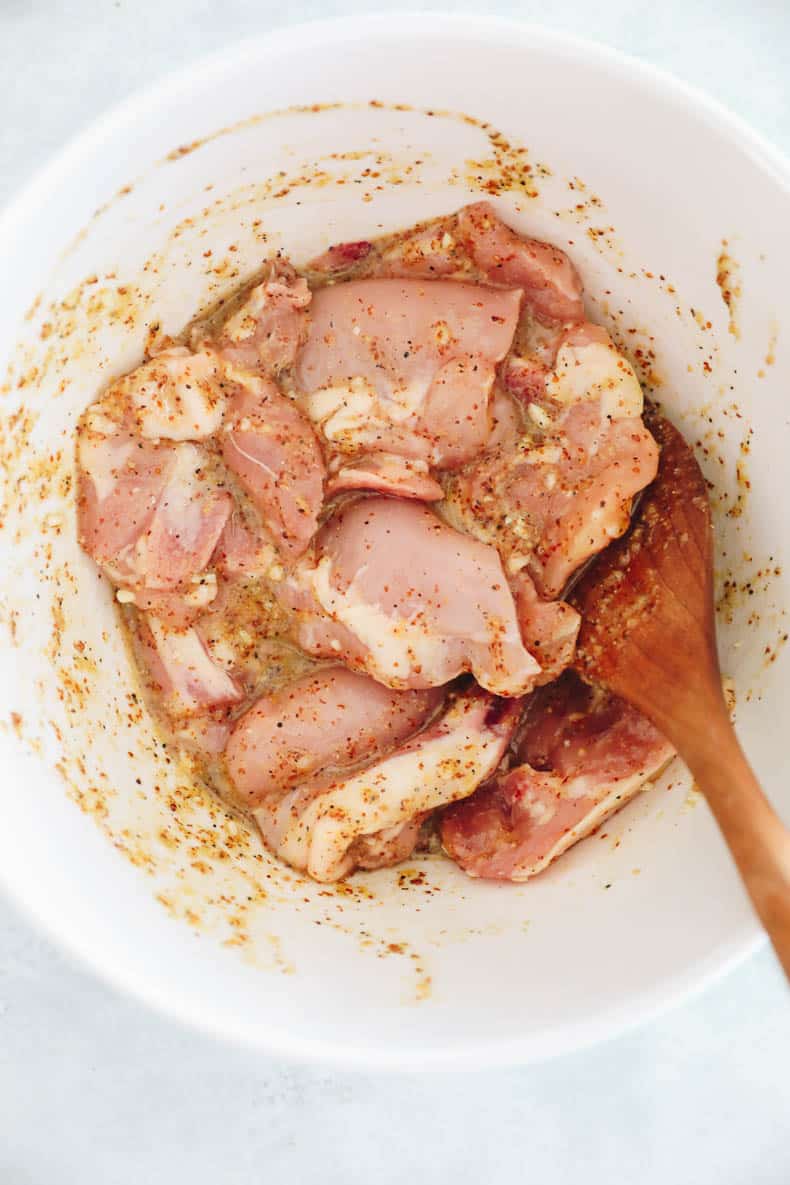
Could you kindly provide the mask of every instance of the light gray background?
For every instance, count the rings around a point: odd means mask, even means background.
[[[766,950],[717,987],[651,1026],[586,1053],[518,1071],[463,1076],[385,1077],[303,1069],[253,1055],[181,1029],[102,985],[41,938],[10,905],[0,900],[0,1185],[244,1185],[254,1182],[336,1185],[430,1181],[434,1185],[488,1185],[500,1181],[618,1185],[788,1185],[790,1174],[790,999],[771,954]],[[298,0],[0,0],[0,203],[68,137],[110,104],[195,56],[285,22],[376,9],[375,3]],[[784,0],[650,0],[532,0],[517,4],[453,1],[453,10],[492,9],[609,42],[703,86],[790,152],[790,8]]]

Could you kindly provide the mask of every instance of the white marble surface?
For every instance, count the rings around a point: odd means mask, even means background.
[[[0,900],[0,1185],[244,1185],[264,1179],[301,1185],[416,1180],[474,1185],[499,1180],[670,1185],[785,1185],[790,1179],[790,1000],[774,961],[767,950],[702,997],[645,1029],[586,1053],[525,1070],[465,1076],[387,1077],[301,1069],[228,1047],[181,1028],[108,989],[42,939],[10,905]],[[5,201],[39,163],[104,108],[169,69],[199,54],[286,21],[376,8],[362,0],[295,0],[289,5],[259,0],[0,0],[0,201]],[[553,25],[607,41],[706,87],[790,152],[790,12],[784,0],[662,0],[616,0],[477,4],[454,0],[454,10],[494,7],[507,13]]]

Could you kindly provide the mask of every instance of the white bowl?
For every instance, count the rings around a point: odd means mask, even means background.
[[[585,275],[591,317],[607,322],[653,370],[657,396],[695,442],[716,488],[721,576],[743,586],[730,593],[721,634],[723,666],[737,686],[739,732],[772,798],[787,812],[790,796],[781,712],[790,690],[788,654],[777,642],[786,627],[788,540],[784,465],[790,443],[787,278],[790,269],[788,166],[738,121],[686,87],[607,50],[518,24],[482,19],[403,15],[289,28],[197,64],[117,109],[64,150],[0,219],[0,362],[14,361],[4,411],[2,715],[12,725],[2,737],[3,883],[58,938],[113,981],[187,1022],[280,1054],[381,1067],[465,1066],[526,1061],[582,1046],[646,1017],[743,957],[758,941],[758,929],[710,817],[678,769],[533,883],[518,887],[475,883],[437,857],[359,878],[334,890],[308,884],[273,865],[252,836],[165,759],[139,708],[108,591],[75,545],[71,475],[74,419],[108,379],[138,361],[151,322],[173,331],[282,244],[299,259],[341,237],[363,237],[459,206],[487,189],[515,223],[567,247]],[[724,239],[741,270],[734,336],[716,277]],[[440,112],[464,112],[500,130],[508,145],[485,126]]]

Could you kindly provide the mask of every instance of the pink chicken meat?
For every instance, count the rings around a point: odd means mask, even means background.
[[[278,596],[294,613],[294,635],[301,648],[317,657],[336,658],[394,688],[423,688],[441,685],[469,670],[486,689],[502,695],[521,695],[533,686],[541,668],[522,643],[514,602],[496,550],[452,529],[421,504],[371,496],[357,499],[340,508],[317,535],[313,549],[277,589]]]
[[[261,698],[236,722],[225,754],[228,771],[240,804],[250,809],[327,770],[353,766],[389,750],[420,728],[442,700],[441,690],[399,692],[386,688],[371,679],[340,666],[323,667]]]
[[[345,278],[377,277],[430,280],[445,279],[520,290],[532,315],[549,327],[583,321],[582,282],[567,254],[557,246],[517,233],[503,222],[489,202],[478,202],[463,208],[458,213],[418,225],[412,231],[383,240],[380,245],[365,241],[338,244],[310,263],[309,268],[319,274]]]
[[[363,769],[316,781],[308,780],[279,799],[274,795],[254,812],[267,845],[285,861],[318,881],[335,881],[358,867],[376,867],[407,857],[415,845],[421,820],[437,807],[470,794],[500,763],[517,721],[520,707],[516,701],[504,701],[476,688],[453,695],[441,716],[412,738]]]
[[[316,530],[323,503],[324,464],[316,436],[310,424],[293,402],[281,393],[273,380],[230,372],[238,380],[223,431],[222,456],[260,512],[265,529],[278,551],[287,558],[295,558],[304,551]]]
[[[656,476],[659,449],[642,421],[643,400],[641,389],[632,368],[613,346],[606,332],[595,326],[583,325],[566,331],[554,367],[541,393],[527,404],[527,426],[521,435],[507,440],[461,471],[448,488],[446,512],[452,523],[497,546],[511,575],[526,570],[544,598],[558,597],[577,568],[627,529],[633,497]]]
[[[489,403],[497,365],[508,353],[519,316],[522,293],[448,281],[428,283],[416,280],[369,279],[321,288],[313,297],[309,335],[296,363],[295,380],[300,404],[320,432],[330,453],[335,492],[349,485],[343,474],[349,463],[363,461],[380,470],[379,454],[410,460],[415,477],[426,475],[429,468],[454,468],[478,454],[491,431]]]
[[[536,693],[529,702],[517,746],[515,767],[482,787],[472,797],[446,810],[441,822],[441,837],[445,851],[471,876],[521,882],[543,870],[565,850],[590,833],[661,772],[675,753],[671,746],[641,714],[613,695],[586,686],[575,673],[566,672],[560,680]]]
[[[189,612],[191,597],[199,609],[204,591],[192,581],[206,568],[231,512],[232,499],[207,470],[207,458],[199,446],[189,443],[155,443],[140,441],[122,431],[105,436],[87,426],[83,427],[79,447],[80,473],[78,503],[80,542],[97,563],[141,608],[160,607],[166,614]]]
[[[565,252],[545,242],[519,235],[501,221],[488,203],[482,202],[464,208],[457,216],[457,234],[488,282],[522,289],[526,300],[537,317],[547,323],[580,321],[584,317],[581,280]]]
[[[172,629],[152,618],[140,624],[139,641],[146,664],[148,677],[161,697],[167,714],[178,720],[201,716],[215,709],[239,703],[245,696],[239,684],[213,657],[201,636],[194,628]]]
[[[196,347],[209,350],[228,362],[252,372],[274,376],[291,366],[308,333],[309,317],[308,311],[312,294],[305,280],[284,260],[277,259],[266,265],[264,277],[246,295],[240,306],[227,317],[217,332],[209,334],[201,323],[192,331],[191,340]]]

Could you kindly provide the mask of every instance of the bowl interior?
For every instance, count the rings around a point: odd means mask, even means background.
[[[52,930],[109,976],[185,1019],[290,1054],[397,1065],[525,1060],[593,1040],[657,1007],[749,948],[757,930],[708,812],[678,767],[535,882],[520,887],[477,884],[437,857],[322,888],[274,865],[251,834],[166,757],[138,702],[109,593],[74,542],[72,429],[81,410],[111,378],[135,364],[154,325],[173,333],[282,246],[298,261],[342,237],[368,237],[488,196],[515,225],[567,248],[585,277],[589,316],[608,325],[638,367],[646,388],[694,442],[712,486],[717,525],[722,663],[736,690],[738,730],[772,798],[790,813],[783,740],[774,720],[790,685],[786,638],[788,538],[786,499],[778,479],[790,440],[785,394],[790,377],[783,281],[790,267],[787,175],[742,130],[683,90],[604,51],[515,25],[413,17],[294,29],[232,51],[171,80],[107,118],[64,154],[0,222],[0,269],[15,281],[0,292],[0,362],[4,377],[1,662],[6,850],[0,877]],[[443,47],[425,70],[425,40]]]

